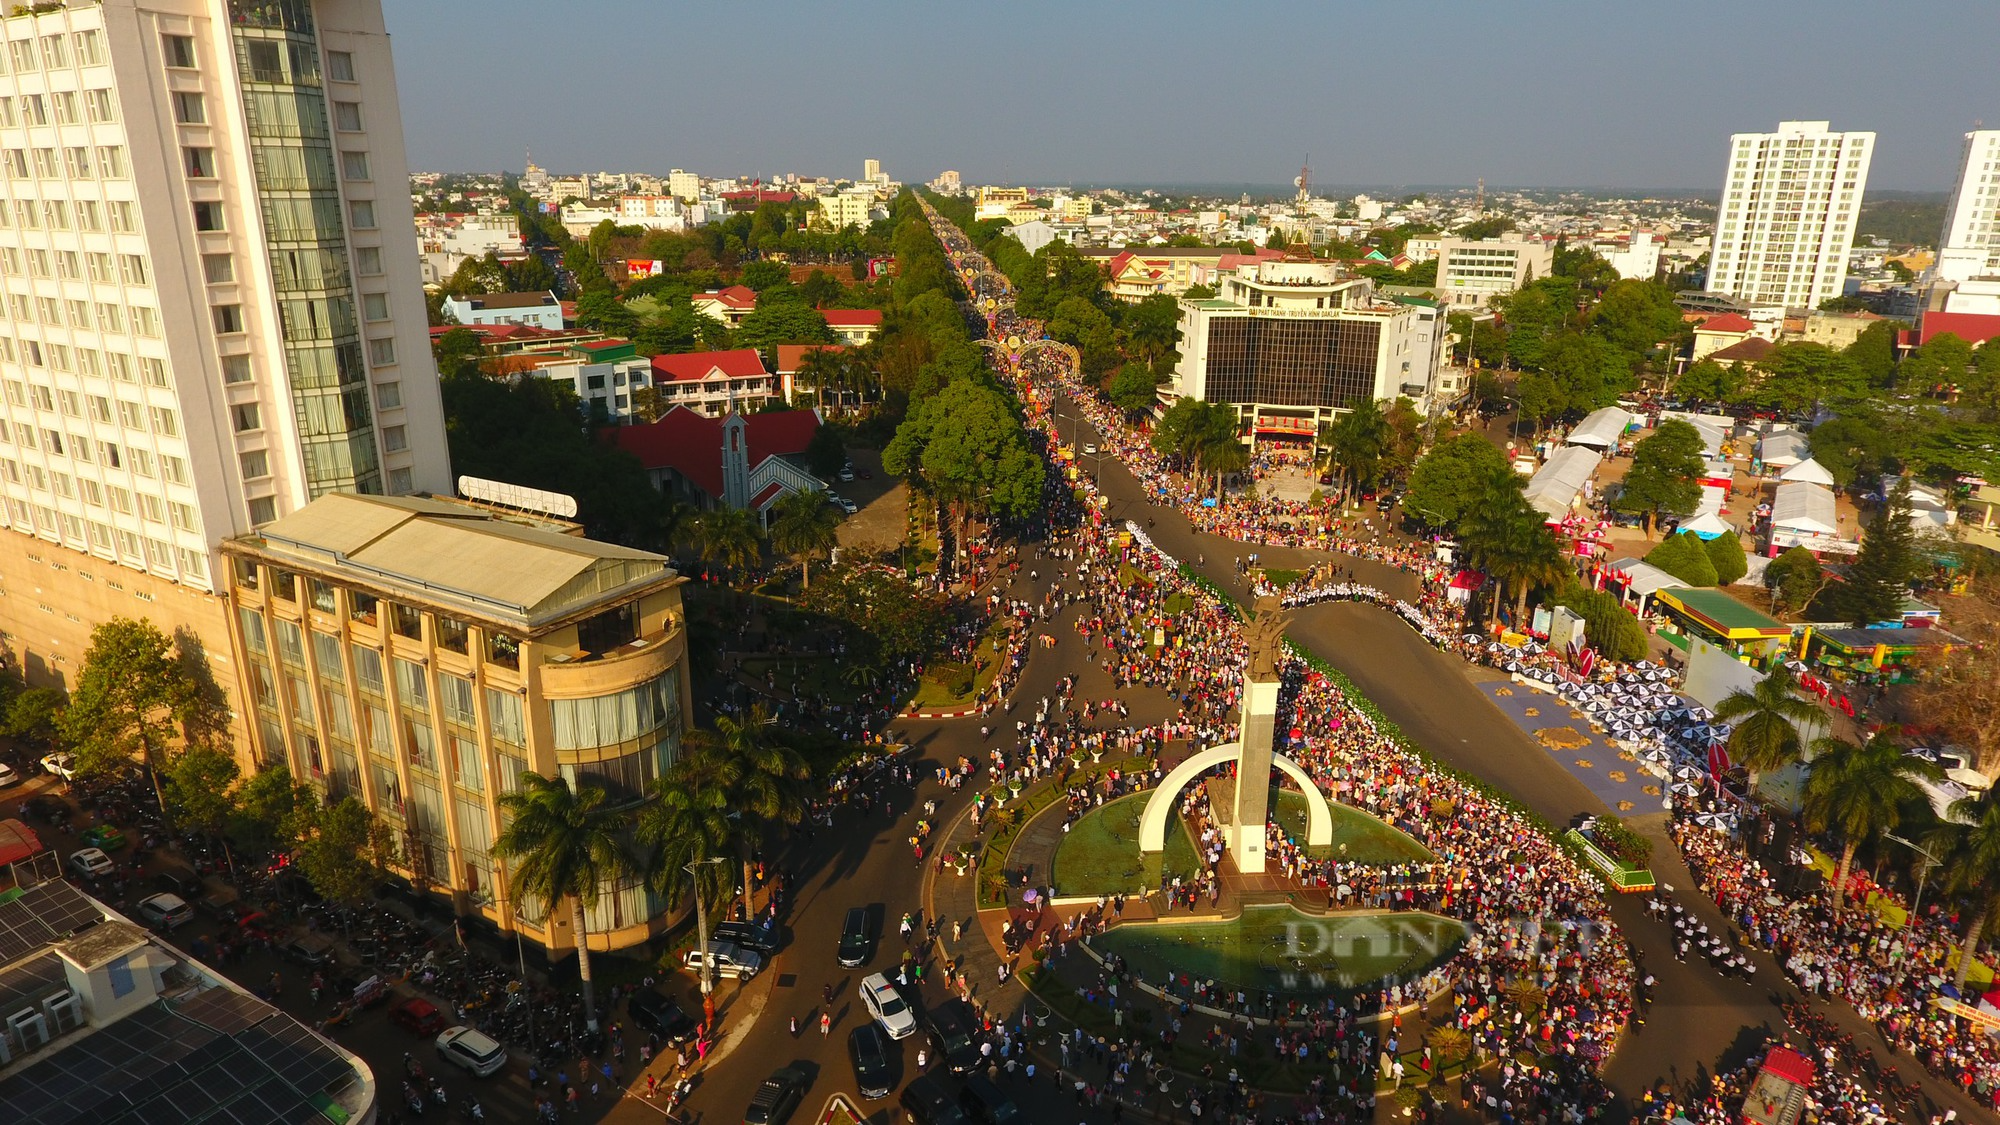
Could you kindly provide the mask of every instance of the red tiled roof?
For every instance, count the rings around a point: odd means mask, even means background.
[[[773,482],[751,499],[750,510],[755,511],[760,510],[777,497],[785,489],[781,483]]]
[[[745,309],[754,309],[757,302],[757,293],[743,285],[732,285],[721,289],[701,292],[692,297],[696,301],[706,300],[720,303],[730,308]]]
[[[846,345],[804,345],[782,344],[776,346],[776,366],[778,374],[795,373],[800,369],[807,354],[816,351],[837,351],[846,350]]]
[[[661,382],[690,381],[704,379],[719,368],[721,375],[734,378],[758,376],[768,374],[757,351],[753,349],[732,349],[734,350],[655,355],[652,360],[652,368],[659,374]]]
[[[621,338],[606,338],[601,340],[584,342],[574,345],[579,348],[591,351],[629,346],[631,341]]]
[[[722,419],[705,416],[684,406],[677,406],[651,424],[616,427],[610,432],[619,447],[635,455],[646,469],[672,468],[712,498],[723,495],[722,454]],[[753,471],[769,457],[803,454],[820,424],[812,410],[769,412],[745,415],[748,467]]]
[[[1933,311],[1924,314],[1921,320],[1919,343],[1926,343],[1935,336],[1947,333],[1953,334],[1970,343],[1977,345],[1991,338],[2000,337],[2000,315]]]
[[[1713,317],[1699,324],[1695,330],[1699,332],[1730,334],[1748,334],[1755,331],[1756,325],[1748,319],[1738,314],[1730,313]]]
[[[876,309],[826,309],[820,310],[830,327],[849,327],[880,326],[883,321],[883,311]]]

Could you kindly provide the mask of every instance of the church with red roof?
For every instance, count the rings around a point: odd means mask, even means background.
[[[718,419],[678,405],[653,423],[616,427],[607,437],[639,460],[655,486],[701,510],[727,507],[751,510],[761,520],[776,501],[790,491],[823,492],[824,486],[808,469],[806,455],[821,422],[812,410],[773,411],[746,415],[736,410]]]

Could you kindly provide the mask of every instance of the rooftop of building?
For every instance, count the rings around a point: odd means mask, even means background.
[[[655,355],[651,365],[664,382],[697,381],[716,377],[743,378],[767,375],[761,356],[754,348]]]
[[[561,304],[552,291],[478,294],[453,299],[461,301],[474,310],[490,310],[555,306]]]
[[[610,435],[620,447],[636,456],[647,470],[671,468],[712,498],[723,496],[722,437],[725,419],[708,416],[678,405],[651,424],[617,427]],[[753,470],[771,456],[795,456],[804,454],[821,422],[812,410],[764,411],[744,416],[747,466]]]
[[[459,612],[533,631],[676,575],[665,556],[563,533],[544,522],[510,518],[491,508],[426,497],[385,497],[343,493],[326,495],[254,533],[224,542],[225,549],[255,554],[309,572],[332,575],[416,603],[449,607]]]
[[[375,1077],[366,1064],[272,1006],[229,983],[56,877],[10,893],[0,904],[0,1004],[11,1013],[36,1013],[49,1034],[45,1043],[26,1042],[12,1029],[5,1030],[10,1061],[0,1064],[0,1116],[12,1125],[142,1125],[165,1121],[228,1125],[304,1122],[332,1125],[368,1115],[376,1098]],[[134,988],[146,993],[129,1012],[115,1010]]]

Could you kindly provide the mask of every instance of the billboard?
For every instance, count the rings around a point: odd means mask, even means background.
[[[638,280],[652,277],[664,273],[665,269],[663,260],[651,259],[626,259],[625,263],[629,280]]]

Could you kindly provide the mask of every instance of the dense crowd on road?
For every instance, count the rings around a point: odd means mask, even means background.
[[[1864,887],[1862,896],[1877,895],[1876,909],[1852,903],[1836,916],[1827,890],[1801,898],[1775,894],[1775,874],[1730,836],[1680,818],[1673,826],[1674,835],[1700,884],[1750,944],[1769,951],[1792,980],[1811,996],[1844,999],[1896,1049],[1910,1053],[1929,1071],[2000,1109],[2000,1045],[1982,1028],[1927,1003],[1954,977],[1962,919],[1952,910],[1910,915],[1906,926],[1893,926],[1881,917],[1880,904],[1898,905],[1888,889]]]

